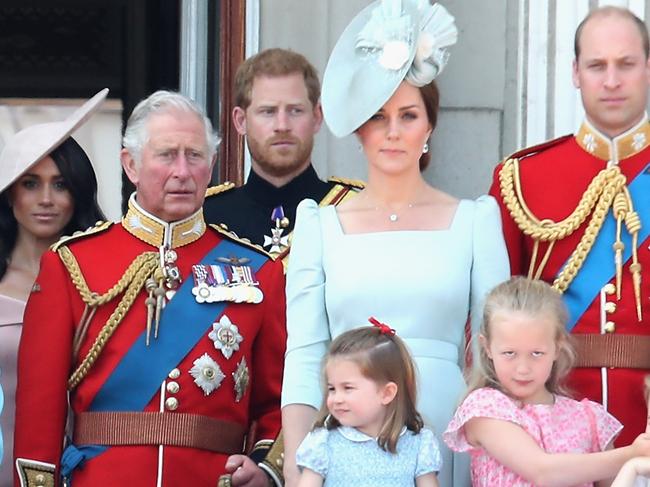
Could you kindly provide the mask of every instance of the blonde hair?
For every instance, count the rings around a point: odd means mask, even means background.
[[[328,352],[323,361],[323,377],[324,401],[313,427],[336,428],[341,424],[328,412],[326,398],[328,393],[326,367],[332,360],[341,359],[352,361],[358,366],[363,376],[381,385],[391,382],[397,384],[397,392],[395,397],[387,407],[387,414],[377,439],[380,448],[395,454],[397,442],[404,426],[417,434],[423,426],[423,421],[416,409],[416,369],[409,352],[404,343],[398,336],[387,334],[377,327],[361,327],[346,332],[338,336],[331,344]]]
[[[490,327],[495,315],[502,312],[511,313],[520,312],[534,318],[542,315],[552,317],[555,325],[555,342],[558,352],[558,356],[554,363],[549,377],[545,384],[548,391],[554,394],[571,395],[565,384],[564,380],[575,362],[576,354],[566,327],[568,320],[568,313],[560,294],[548,284],[539,280],[533,280],[518,276],[511,279],[495,287],[486,297],[480,334],[485,338],[488,344],[491,336]],[[503,391],[496,374],[493,362],[488,356],[485,347],[480,346],[478,359],[470,377],[467,394],[481,387],[490,387]]]

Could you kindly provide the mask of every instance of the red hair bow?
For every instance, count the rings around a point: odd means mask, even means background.
[[[381,322],[375,318],[371,316],[368,320],[372,325],[378,328],[379,328],[381,334],[385,334],[391,336],[395,335],[395,330],[393,329],[389,326]]]

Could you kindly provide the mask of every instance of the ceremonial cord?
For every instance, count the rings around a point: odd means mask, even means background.
[[[632,201],[626,185],[626,179],[616,164],[601,171],[592,180],[573,212],[564,220],[557,222],[548,219],[539,220],[527,206],[522,193],[518,158],[505,160],[499,175],[500,187],[502,198],[510,214],[520,230],[534,241],[533,257],[530,263],[529,276],[539,279],[555,242],[564,238],[576,231],[591,213],[591,218],[577,246],[553,283],[553,287],[561,293],[565,292],[581,268],[598,235],[608,211],[611,206],[619,226],[614,247],[618,275],[622,264],[622,254],[623,246],[620,236],[621,221],[625,221],[626,227],[633,239],[632,262],[630,269],[632,273],[638,312],[640,317],[640,265],[637,257],[636,246],[641,223],[637,213],[633,209]],[[539,242],[549,242],[549,247],[537,270],[534,269],[538,250]],[[617,280],[620,288],[620,276]]]
[[[101,353],[104,347],[132,305],[148,278],[153,275],[159,266],[159,254],[154,252],[146,252],[138,256],[129,266],[126,271],[116,284],[104,294],[100,295],[95,292],[91,291],[83,275],[76,259],[68,247],[62,246],[57,251],[83,301],[87,307],[95,308],[109,302],[123,292],[125,293],[117,306],[100,331],[89,351],[68,380],[68,389],[73,390],[87,374]]]

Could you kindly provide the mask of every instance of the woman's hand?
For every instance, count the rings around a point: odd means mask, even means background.
[[[297,487],[300,477],[300,473],[296,464],[296,452],[300,444],[304,438],[311,429],[316,416],[316,410],[310,406],[302,404],[291,404],[282,408],[282,425],[284,444],[284,460],[283,471],[285,483],[285,487]]]

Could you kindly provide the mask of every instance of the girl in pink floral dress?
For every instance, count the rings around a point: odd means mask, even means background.
[[[480,338],[481,349],[477,366],[471,381],[468,394],[456,412],[443,436],[444,440],[453,451],[469,451],[471,457],[472,485],[477,486],[588,486],[599,480],[613,478],[624,463],[633,456],[650,456],[650,434],[640,434],[632,445],[612,450],[611,443],[623,426],[599,404],[587,400],[577,401],[568,397],[562,383],[575,358],[565,327],[567,313],[559,294],[546,283],[517,277],[496,287],[486,299]]]

